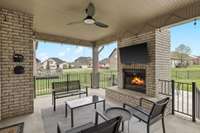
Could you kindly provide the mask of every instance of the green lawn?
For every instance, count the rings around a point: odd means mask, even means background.
[[[51,79],[42,79],[36,80],[35,84],[37,89],[36,90],[36,94],[39,95],[47,94],[51,93],[52,83],[52,82],[59,81],[74,80],[80,80],[82,88],[83,87],[87,86],[90,87],[91,85],[91,77],[92,69],[90,68],[83,69],[79,68],[81,69],[65,69],[63,75],[61,75],[57,78]],[[195,65],[197,66],[192,66],[185,68],[173,68],[171,71],[171,75],[173,80],[186,83],[189,83],[196,82],[198,87],[200,87],[200,65]],[[117,70],[103,69],[101,69],[99,70],[100,74],[100,80],[99,84],[101,88],[105,88],[109,86],[112,86],[113,81],[113,77],[115,81],[116,80],[117,74]],[[66,76],[68,75],[69,77]],[[115,75],[114,77],[112,76]]]
[[[173,79],[180,82],[184,82],[188,83],[195,82],[198,84],[196,85],[200,87],[200,65],[194,65],[186,68],[174,68],[171,70],[171,74],[172,78]]]
[[[91,68],[88,68],[84,69],[65,69],[63,74],[61,75],[57,78],[49,79],[50,78],[42,79],[37,79],[35,83],[36,91],[36,95],[42,95],[51,93],[52,83],[53,82],[61,81],[74,80],[80,80],[82,88],[86,86],[90,87],[91,85],[91,76],[92,70]],[[106,88],[104,87],[112,86],[113,81],[113,77],[115,80],[117,76],[116,77],[117,71],[115,70],[105,69],[101,69],[99,70],[100,74],[100,80],[99,84],[101,88]],[[112,76],[115,75],[114,77]]]
[[[200,71],[200,65],[194,65],[184,68],[174,68],[171,70],[178,71]]]

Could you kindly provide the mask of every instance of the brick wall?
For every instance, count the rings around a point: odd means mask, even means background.
[[[19,12],[2,8],[0,8],[0,51],[0,73],[1,78],[0,87],[0,108],[1,114],[0,112],[1,119],[9,118],[12,117],[33,112],[33,58],[33,54],[32,29],[33,19],[32,15]],[[23,63],[17,63],[13,62],[13,55],[14,51],[19,54],[22,54],[25,58]],[[19,64],[25,67],[25,73],[17,75],[13,72],[14,67]]]
[[[0,66],[0,121],[1,119],[1,64]],[[1,54],[1,50],[0,48],[0,52]],[[0,61],[1,63],[1,59],[0,57]]]
[[[163,79],[170,80],[171,74],[170,70],[171,66],[170,59],[170,31],[167,29],[162,29],[161,31],[157,30],[156,30],[155,34],[156,32],[155,40],[156,38],[156,44],[155,48],[156,52],[155,58],[157,59],[155,61],[156,65],[155,67],[156,71],[156,88],[159,88],[160,86],[160,84],[158,82],[159,79]]]
[[[170,35],[168,30],[165,29],[160,31],[158,30],[153,31],[138,35],[127,38],[122,39],[118,41],[118,47],[131,46],[129,45],[140,44],[145,42],[149,45],[147,45],[149,57],[149,62],[146,64],[135,64],[129,65],[121,64],[120,59],[120,54],[118,49],[118,72],[119,78],[118,76],[119,82],[119,87],[122,88],[123,86],[123,80],[122,69],[127,68],[145,68],[146,70],[146,94],[149,96],[155,97],[157,94],[159,89],[157,80],[160,79],[169,79],[170,67],[169,68],[170,62],[169,58],[170,52],[169,54],[170,46]]]

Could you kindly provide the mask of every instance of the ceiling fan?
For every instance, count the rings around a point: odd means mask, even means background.
[[[102,28],[108,28],[108,25],[98,21],[93,18],[95,14],[95,8],[94,4],[90,2],[88,6],[85,10],[87,16],[82,20],[80,21],[76,21],[68,23],[67,25],[71,25],[75,24],[84,23],[90,25],[95,25]]]

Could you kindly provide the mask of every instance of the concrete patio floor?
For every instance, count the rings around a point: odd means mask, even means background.
[[[47,95],[45,96],[40,96],[35,99],[34,113],[32,114],[22,116],[5,120],[0,122],[0,127],[2,127],[10,125],[21,122],[25,122],[24,133],[45,133],[43,126],[43,121],[41,115],[41,109],[48,108],[52,106],[51,103],[51,95]],[[170,115],[166,117],[166,127],[167,133],[190,133],[188,132],[195,133],[199,133],[200,129],[200,123],[194,123],[191,121],[176,115],[177,116],[174,116]],[[90,89],[89,91],[89,95],[98,95],[102,97],[105,97],[105,92],[103,89],[93,90]],[[146,131],[145,127],[143,128],[144,127],[138,129],[134,132],[141,133],[145,133]],[[62,103],[66,100],[65,98],[58,101],[58,104],[64,104]],[[107,103],[112,103],[114,102],[108,99],[107,98]],[[163,130],[159,129],[158,130],[159,132],[156,131],[156,133],[158,133]],[[153,125],[152,128],[154,128]],[[76,98],[78,97],[73,97]]]

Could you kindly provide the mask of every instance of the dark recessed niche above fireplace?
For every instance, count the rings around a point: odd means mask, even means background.
[[[147,64],[149,60],[147,45],[147,43],[141,43],[143,44],[139,44],[126,47],[120,48],[119,47],[120,55],[120,59],[122,64]]]
[[[123,69],[123,73],[124,85],[124,89],[128,89],[134,91],[140,92],[142,93],[146,93],[146,85],[145,81],[146,83],[145,78],[146,78],[145,69]]]

